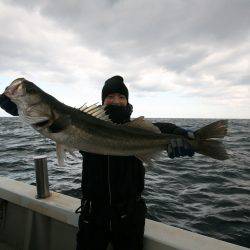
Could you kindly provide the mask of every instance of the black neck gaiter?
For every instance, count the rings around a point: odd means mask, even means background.
[[[126,105],[128,106],[109,105],[105,106],[106,114],[108,114],[111,121],[118,124],[122,124],[130,121],[130,117],[133,111],[133,106],[130,104]]]

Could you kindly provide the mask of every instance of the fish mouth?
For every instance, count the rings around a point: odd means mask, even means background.
[[[22,85],[23,81],[23,78],[19,79],[14,80],[6,89],[5,88],[4,95],[10,98],[15,98],[20,97],[25,95],[25,93],[24,89]]]

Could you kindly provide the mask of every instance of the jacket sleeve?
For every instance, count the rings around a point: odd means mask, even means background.
[[[175,125],[176,124],[168,123],[164,123],[159,122],[155,123],[152,123],[159,128],[162,133],[166,133],[171,134],[187,136],[187,131],[184,129]]]
[[[0,96],[0,107],[6,111],[8,113],[14,116],[18,116],[18,110],[16,104],[11,101],[8,97],[3,94],[1,95]]]

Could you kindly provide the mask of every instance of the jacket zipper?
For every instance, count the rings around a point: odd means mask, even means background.
[[[108,157],[108,180],[109,194],[109,202],[111,208],[111,190],[110,177],[110,173],[109,158],[109,154]],[[111,218],[109,222],[110,231],[112,231],[111,220]]]

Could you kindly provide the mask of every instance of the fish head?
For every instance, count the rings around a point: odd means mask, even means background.
[[[8,97],[17,105],[18,109],[19,116],[21,116],[27,120],[27,116],[30,120],[28,122],[32,124],[41,121],[48,120],[52,116],[51,111],[49,105],[45,100],[44,96],[44,92],[37,86],[33,83],[29,81],[24,78],[18,78],[11,83],[4,91],[4,95]]]
[[[5,89],[4,94],[4,95],[8,97],[13,101],[16,99],[21,98],[23,95],[24,97],[25,90],[23,86],[24,78],[19,78],[15,80]]]
[[[31,105],[40,101],[41,99],[41,95],[38,93],[41,93],[41,90],[33,83],[29,81],[28,81],[24,78],[19,78],[15,80],[5,89],[4,94],[6,96],[10,98],[14,103],[19,104],[20,102],[24,102],[27,104]]]

